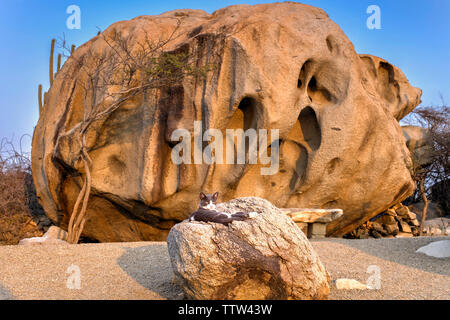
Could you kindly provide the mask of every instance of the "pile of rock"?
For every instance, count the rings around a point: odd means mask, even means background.
[[[414,237],[419,235],[419,227],[420,223],[417,219],[416,214],[410,211],[408,207],[404,206],[400,203],[395,205],[389,209],[365,223],[345,236],[348,238],[352,238],[363,239],[372,237],[377,238],[387,237],[388,238]]]

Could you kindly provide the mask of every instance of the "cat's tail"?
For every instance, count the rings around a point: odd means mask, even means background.
[[[253,218],[257,216],[257,212],[238,212],[232,215],[233,216],[238,217],[249,218]]]
[[[249,212],[248,215],[249,218],[255,218],[257,216],[257,212]]]

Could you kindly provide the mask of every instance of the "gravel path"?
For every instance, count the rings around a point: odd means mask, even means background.
[[[141,242],[137,243],[110,243],[96,244],[33,246],[0,246],[0,299],[181,299],[180,289],[171,284],[172,274],[166,244],[159,242]],[[382,285],[380,290],[336,290],[333,285],[330,299],[450,299],[450,258],[443,259],[433,258],[415,252],[419,247],[444,238],[414,238],[410,239],[383,239],[359,240],[329,239],[311,242],[334,281],[338,278],[350,278],[365,283],[370,274],[366,272],[368,266],[375,265],[379,267]],[[80,289],[68,289],[67,284],[68,280],[73,278],[78,266],[81,276]]]

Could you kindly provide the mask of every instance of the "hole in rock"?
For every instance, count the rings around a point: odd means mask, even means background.
[[[290,190],[292,191],[296,190],[299,186],[301,181],[304,180],[304,177],[306,173],[306,170],[308,162],[308,155],[307,151],[303,146],[299,145],[297,145],[298,150],[298,158],[296,159],[294,171],[289,184]]]
[[[327,165],[327,174],[332,174],[335,170],[340,164],[343,161],[339,158],[333,158]]]
[[[397,95],[395,84],[395,73],[392,65],[384,62],[380,62],[378,70],[378,91],[388,102],[393,103],[395,102]]]
[[[308,90],[307,88],[308,95],[312,101],[313,102],[318,104],[322,104],[326,103],[331,102],[335,100],[331,93],[325,88],[319,85],[318,81],[317,81],[316,77],[312,76],[308,84]]]
[[[310,65],[313,63],[309,60],[307,60],[302,66],[299,75],[297,85],[298,88],[302,87],[304,82],[306,78],[307,69],[310,69]]]
[[[229,129],[242,129],[245,131],[249,129],[253,129],[257,130],[258,124],[258,112],[262,109],[259,107],[259,103],[256,99],[249,97],[245,97],[240,103],[238,107],[229,122],[226,128]],[[250,140],[247,135],[245,138],[245,150],[248,154]],[[235,163],[237,163],[237,153],[236,146],[238,140],[234,136],[235,154]]]
[[[315,111],[310,107],[305,107],[301,112],[298,119],[302,133],[303,139],[308,146],[314,151],[320,147],[321,141],[321,131],[316,115]]]
[[[334,36],[330,35],[326,38],[326,42],[329,52],[330,50],[330,53],[334,54],[338,53],[338,45],[336,40]]]

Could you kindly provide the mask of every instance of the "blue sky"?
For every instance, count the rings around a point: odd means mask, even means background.
[[[37,89],[40,82],[46,91],[49,85],[48,68],[51,38],[65,36],[67,42],[79,46],[97,34],[97,28],[104,30],[111,24],[117,21],[130,19],[140,15],[159,14],[169,10],[185,8],[202,9],[210,13],[217,9],[234,4],[253,4],[271,2],[262,0],[225,1],[175,0],[155,1],[131,0],[125,1],[113,0],[0,0],[0,38],[2,42],[0,53],[0,137],[14,138],[16,143],[22,134],[31,134],[38,119],[38,108]],[[450,0],[368,0],[305,0],[300,2],[317,6],[325,10],[329,15],[342,29],[353,43],[358,53],[368,53],[382,57],[402,69],[412,85],[419,87],[423,90],[423,105],[440,104],[440,93],[448,104],[450,99]],[[369,30],[366,26],[366,21],[369,16],[366,12],[368,5],[378,5],[381,10],[381,30]],[[74,4],[81,8],[81,30],[69,30],[66,26],[66,21],[69,16],[66,12],[67,7]],[[24,141],[24,149],[29,149],[30,139]]]

